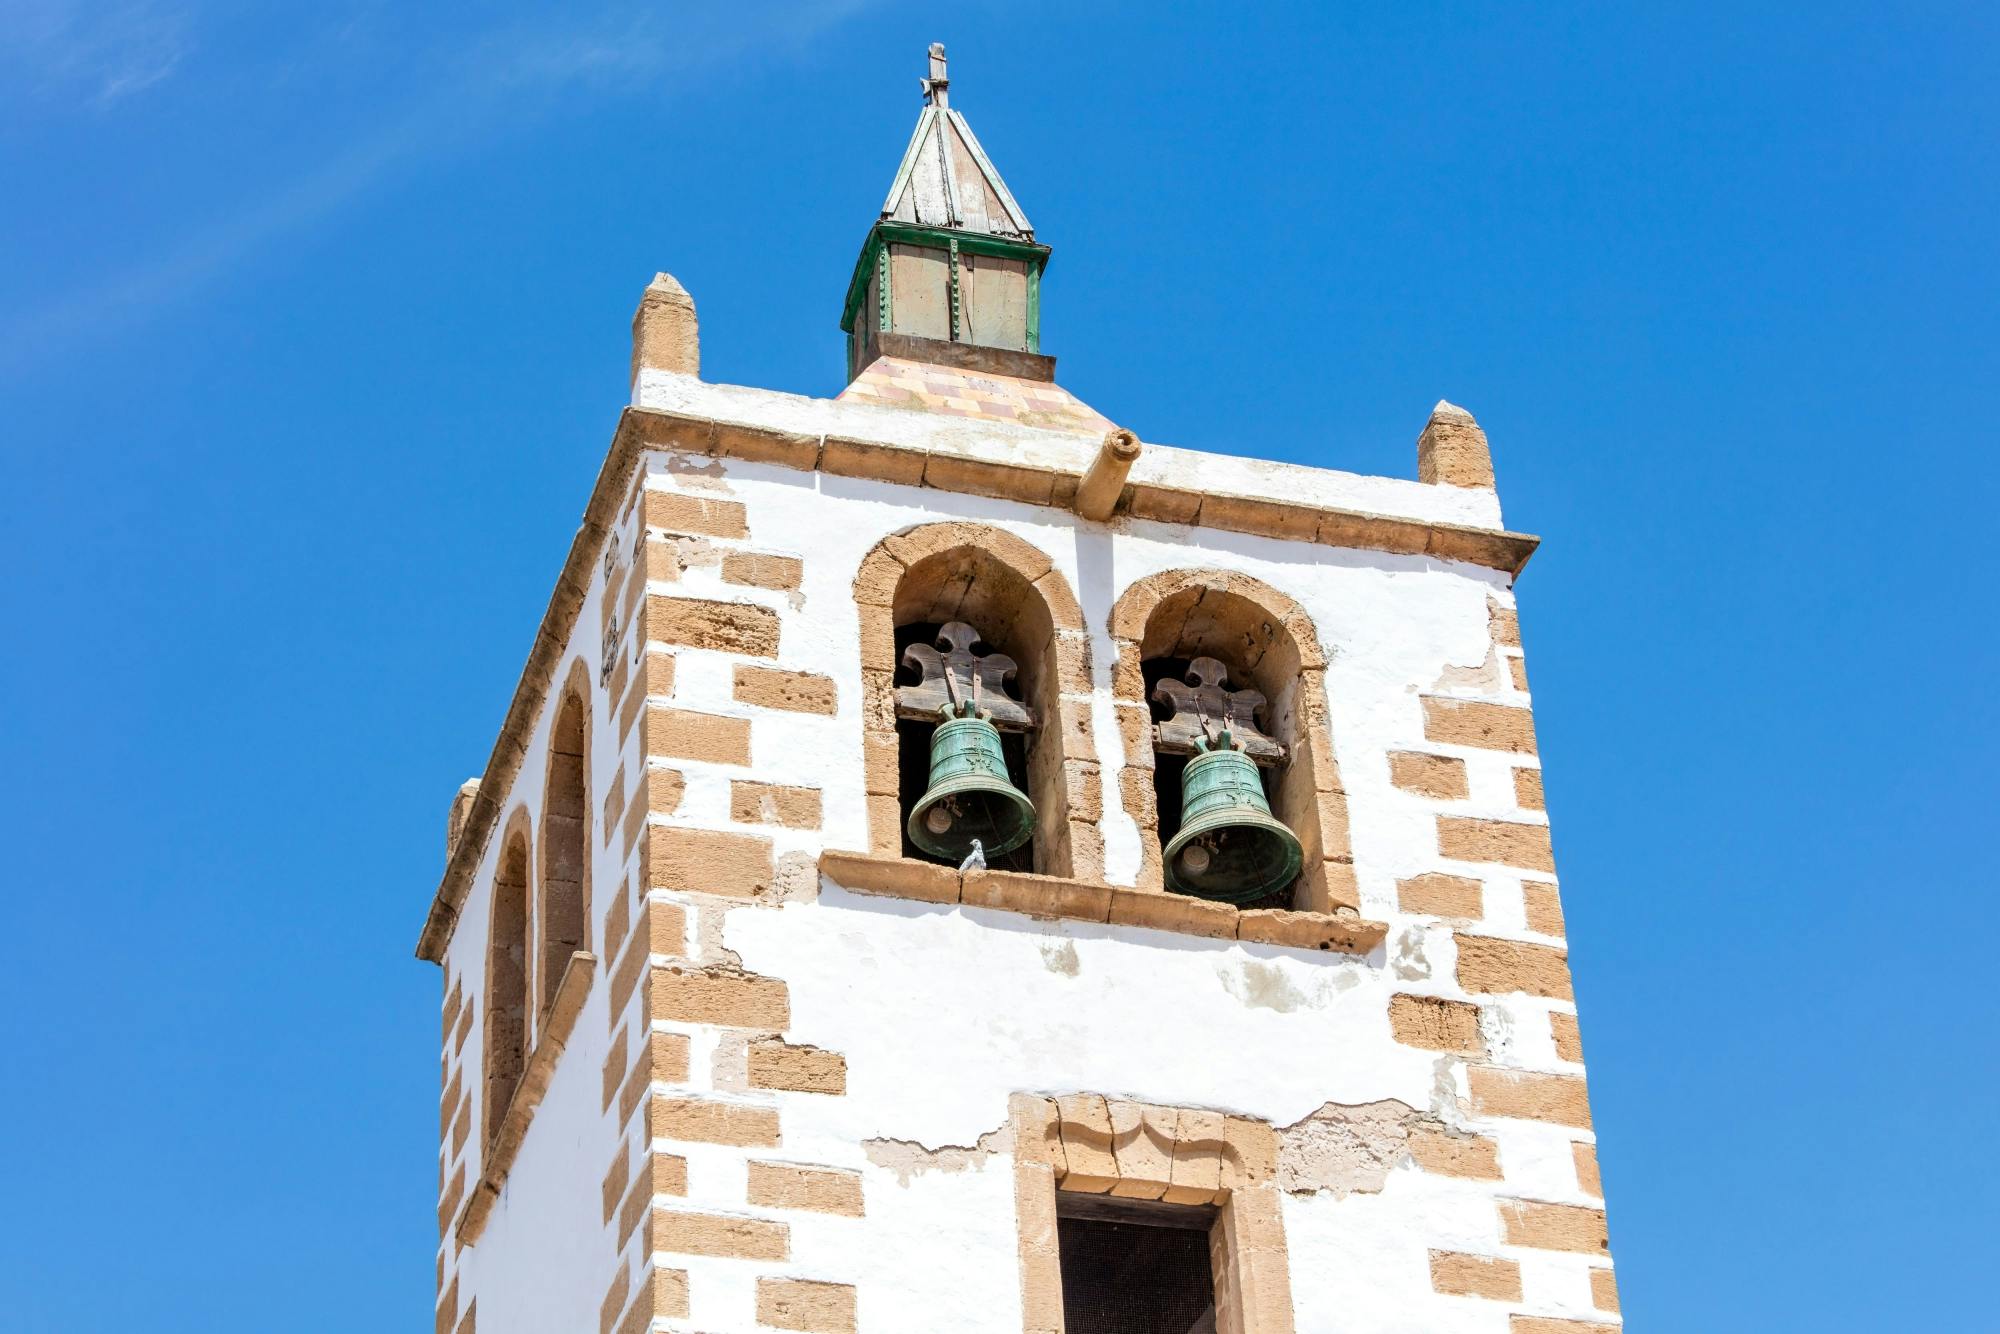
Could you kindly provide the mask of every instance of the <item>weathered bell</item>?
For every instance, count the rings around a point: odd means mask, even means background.
[[[971,851],[975,839],[989,858],[1013,850],[1030,839],[1034,826],[1034,808],[1028,797],[1009,780],[1000,733],[986,716],[967,705],[962,713],[940,723],[931,740],[929,786],[916,804],[907,823],[908,838],[922,851],[950,862],[961,862]]]
[[[1168,887],[1177,892],[1230,903],[1249,902],[1286,887],[1299,875],[1303,861],[1302,845],[1292,831],[1272,815],[1256,765],[1224,731],[1218,743],[1196,742],[1201,751],[1188,762],[1182,777],[1182,825],[1163,853]]]

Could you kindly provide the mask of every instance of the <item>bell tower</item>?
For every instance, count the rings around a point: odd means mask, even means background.
[[[1037,332],[1044,247],[950,98],[942,48],[932,47],[918,125],[848,286],[846,389],[828,400],[703,381],[695,300],[664,273],[644,289],[634,321],[630,392],[489,756],[450,802],[444,866],[416,947],[443,975],[436,1328],[442,1334],[993,1331],[998,1334],[1612,1333],[1619,1308],[1515,587],[1538,541],[1503,522],[1487,435],[1470,412],[1441,401],[1422,423],[1407,477],[1371,477],[1141,441],[1057,384]]]

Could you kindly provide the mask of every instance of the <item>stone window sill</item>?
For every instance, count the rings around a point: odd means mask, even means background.
[[[498,1131],[485,1149],[483,1174],[460,1213],[454,1230],[461,1245],[471,1245],[478,1239],[520,1148],[533,1117],[550,1084],[555,1069],[591,986],[597,961],[595,954],[580,951],[573,953],[559,981],[540,1036],[512,1096]]]
[[[1363,955],[1381,944],[1388,924],[1335,914],[1269,909],[1245,910],[1190,897],[1048,876],[987,870],[962,872],[947,866],[903,858],[830,851],[820,855],[820,875],[852,892],[940,904],[957,904],[1016,912],[1038,917],[1090,921],[1277,946]]]

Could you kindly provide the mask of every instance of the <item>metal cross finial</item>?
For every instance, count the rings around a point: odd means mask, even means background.
[[[926,102],[941,109],[948,107],[948,82],[945,49],[944,44],[934,42],[929,45],[929,74],[921,82]]]

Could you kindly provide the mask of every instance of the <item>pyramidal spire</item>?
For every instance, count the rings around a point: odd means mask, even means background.
[[[950,107],[946,57],[943,43],[929,46],[929,73],[921,81],[925,104],[880,214],[882,220],[1030,240],[1034,230],[962,114]]]
[[[1033,227],[960,111],[952,106],[944,45],[933,42],[921,86],[924,105],[885,200],[856,261],[840,325],[848,335],[848,376],[851,381],[882,356],[1052,381],[1054,361],[1040,350],[1040,286],[1050,249],[1035,240]]]

